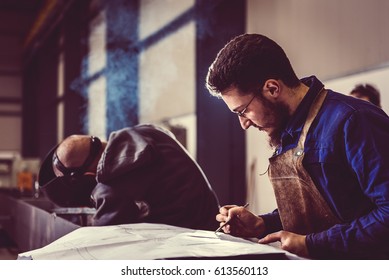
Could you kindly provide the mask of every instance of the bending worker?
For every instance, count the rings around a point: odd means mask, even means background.
[[[274,148],[274,154],[269,160],[268,174],[274,190],[278,207],[274,212],[257,216],[242,207],[231,205],[223,206],[216,218],[220,224],[230,221],[223,230],[236,236],[260,238],[260,243],[280,241],[282,248],[303,257],[318,259],[389,259],[389,148],[389,117],[379,108],[361,100],[329,90],[314,76],[298,79],[284,51],[277,43],[265,36],[257,34],[243,34],[229,41],[219,53],[209,69],[206,84],[211,94],[222,99],[231,111],[237,115],[243,130],[252,127],[265,132],[268,136],[270,146]]]
[[[111,133],[108,142],[101,141],[96,137],[85,135],[73,135],[68,137],[48,153],[41,167],[39,175],[39,183],[50,200],[62,207],[96,207],[96,212],[92,220],[92,224],[97,226],[144,222],[151,223],[161,223],[190,228],[214,230],[218,225],[214,218],[218,211],[219,207],[217,198],[208,181],[198,164],[191,158],[183,146],[177,141],[172,133],[159,127],[151,125],[138,125]]]

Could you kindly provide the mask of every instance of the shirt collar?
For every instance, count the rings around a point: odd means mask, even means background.
[[[295,112],[291,117],[282,136],[283,139],[286,133],[293,137],[296,135],[299,135],[302,130],[304,124],[310,107],[313,102],[315,98],[324,86],[321,81],[316,78],[316,76],[312,76],[301,79],[302,84],[303,83],[310,88],[298,106]]]

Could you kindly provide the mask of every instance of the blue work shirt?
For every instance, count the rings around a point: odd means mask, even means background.
[[[379,108],[368,102],[328,90],[327,96],[316,118],[312,124],[306,138],[303,165],[333,212],[341,222],[325,231],[307,234],[306,243],[311,257],[321,259],[389,259],[389,117]],[[296,146],[308,113],[311,104],[324,85],[314,76],[301,79],[310,89],[291,118],[281,137],[281,146],[277,148],[276,153],[280,154]],[[273,212],[263,216],[268,233],[282,229],[277,209]]]

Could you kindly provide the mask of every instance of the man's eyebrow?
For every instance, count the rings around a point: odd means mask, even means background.
[[[230,110],[235,113],[236,113],[240,111],[241,110],[237,110],[239,109],[245,106],[244,105],[243,103],[242,105],[240,105],[236,107],[233,109]]]

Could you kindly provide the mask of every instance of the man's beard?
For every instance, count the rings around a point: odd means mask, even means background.
[[[289,106],[286,104],[281,102],[274,104],[266,100],[265,99],[264,104],[268,109],[268,113],[273,117],[273,122],[274,126],[272,131],[268,134],[268,143],[271,148],[275,148],[279,146],[281,143],[281,138],[282,134],[285,129],[290,117],[289,110]]]

